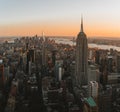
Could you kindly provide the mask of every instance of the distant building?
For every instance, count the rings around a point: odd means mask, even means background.
[[[4,79],[5,81],[4,76],[4,67],[3,63],[0,63],[0,90],[3,90],[4,84]],[[1,60],[0,59],[0,61],[1,61]]]
[[[99,93],[98,103],[99,105],[99,112],[113,112],[112,109],[112,88],[110,87],[106,87],[106,90]]]
[[[27,51],[29,47],[28,43],[26,43],[26,51]]]
[[[56,57],[56,50],[53,50],[52,53],[52,64],[55,65]]]
[[[35,53],[34,49],[30,49],[27,53],[27,59],[26,68],[26,72],[29,73],[29,62],[30,60],[33,64],[35,60]]]
[[[107,60],[107,69],[109,72],[113,72],[113,56],[112,55],[108,55]]]
[[[107,77],[107,83],[110,84],[115,84],[120,83],[120,73],[110,73]]]
[[[116,62],[117,65],[117,72],[120,73],[120,52],[119,54],[118,52],[116,61],[117,63]]]
[[[5,66],[4,68],[4,72],[5,82],[9,80],[9,76],[10,70],[9,71],[10,67],[9,66]]]
[[[47,65],[47,60],[48,62],[47,57],[48,59],[47,54],[47,49],[48,39],[44,37],[44,33],[43,36],[44,39],[42,45],[42,65],[46,65],[45,66]]]
[[[98,67],[94,65],[89,65],[88,70],[88,83],[91,81],[95,81],[99,82],[99,77],[100,79],[99,73],[100,75]]]
[[[29,75],[31,75],[31,71],[32,67],[31,68],[32,65],[30,64],[32,64],[30,60],[29,62],[29,70],[28,71]]]
[[[61,81],[63,73],[63,68],[62,67],[63,61],[61,60],[57,60],[55,64],[55,76],[57,81]]]
[[[30,49],[29,51],[30,59],[33,63],[35,60],[35,50],[34,49]]]
[[[91,60],[92,60],[93,55],[93,51],[91,50],[89,50],[89,55],[88,59]]]
[[[84,85],[88,84],[87,78],[88,74],[87,75],[88,65],[88,44],[86,35],[83,30],[83,21],[81,18],[81,30],[77,37],[76,44],[76,75],[75,73],[76,77],[76,80],[77,84],[81,86]]]
[[[95,51],[95,63],[98,64],[100,63],[100,53],[97,49],[97,51]]]
[[[98,97],[98,82],[94,81],[90,81],[89,84],[89,96],[93,96],[91,97],[96,98]]]

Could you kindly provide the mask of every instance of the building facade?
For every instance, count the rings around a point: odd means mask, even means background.
[[[81,87],[83,85],[89,84],[88,83],[87,78],[88,64],[88,46],[87,37],[83,30],[83,21],[81,18],[81,30],[78,35],[76,41],[76,83]]]

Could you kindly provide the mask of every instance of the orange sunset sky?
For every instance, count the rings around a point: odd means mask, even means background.
[[[50,36],[76,36],[80,30],[80,22],[77,23],[73,22],[75,23],[65,22],[60,22],[62,23],[58,22],[60,23],[46,23],[48,24],[44,23],[30,23],[14,24],[9,24],[4,26],[0,26],[0,35],[3,36],[31,36],[36,35],[34,34],[41,35],[43,31],[44,33],[45,31],[45,35]],[[102,37],[100,36],[109,37],[120,37],[120,28],[118,28],[118,29],[112,26],[106,25],[104,27],[104,23],[103,25],[99,24],[91,24],[84,23],[84,32],[88,35],[86,36],[93,37]],[[98,26],[99,25],[99,28]]]
[[[43,0],[20,0],[22,1],[11,0],[11,2],[8,0],[1,0],[0,3],[0,12],[1,16],[0,21],[0,36],[26,36],[41,35],[44,31],[46,36],[77,36],[80,30],[80,22],[81,14],[83,15],[84,27],[84,31],[87,35],[89,37],[120,37],[120,16],[118,13],[120,10],[119,4],[120,2],[119,0],[105,0],[101,1],[95,0],[83,0],[85,1],[79,0],[60,0],[62,1],[57,0],[53,0],[51,1],[47,0],[41,1]]]

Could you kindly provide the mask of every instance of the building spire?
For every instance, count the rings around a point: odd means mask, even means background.
[[[42,36],[44,39],[44,32],[42,32]]]
[[[42,33],[42,37],[45,42],[45,35],[43,31]]]
[[[83,17],[81,15],[81,31],[79,32],[83,32]]]

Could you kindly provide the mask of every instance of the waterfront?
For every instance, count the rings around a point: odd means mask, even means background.
[[[104,45],[100,44],[100,45],[92,43],[88,43],[88,47],[91,48],[95,48],[107,50],[110,50],[111,48],[115,50],[120,51],[120,47],[115,46],[111,45]],[[72,41],[71,40],[71,39],[57,38],[52,38],[58,43],[67,44],[71,45],[75,45],[76,43]]]
[[[88,43],[88,47],[91,48],[101,49],[106,50],[110,50],[112,48],[114,50],[120,51],[120,47],[118,47],[114,45],[110,45],[98,44],[92,43]],[[57,43],[61,44],[59,43],[64,44],[75,45],[76,44],[74,40],[74,43],[71,38],[55,37],[50,37],[50,39],[54,39],[56,43]],[[14,41],[15,37],[12,38],[12,36],[9,40],[7,37],[3,39],[2,37],[2,41],[0,41],[1,42],[5,42],[3,41],[8,40],[9,43],[14,43]],[[17,37],[16,36],[16,38],[17,38]],[[109,40],[109,39],[108,38],[108,40]]]

